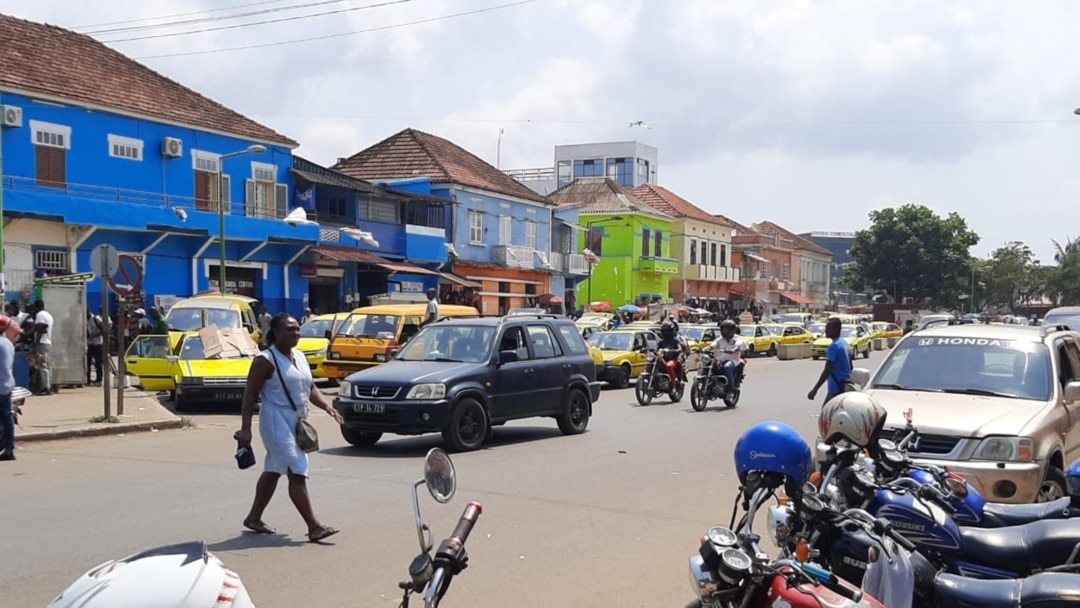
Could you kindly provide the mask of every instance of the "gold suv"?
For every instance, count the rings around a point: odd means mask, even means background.
[[[917,461],[946,466],[972,483],[989,501],[1012,503],[1047,502],[1067,495],[1064,471],[1080,454],[1080,334],[1058,324],[1039,327],[967,324],[929,327],[904,336],[874,374],[865,369],[855,369],[851,377],[888,410],[885,437],[892,438],[903,433],[904,413],[910,409],[920,437],[909,453]]]

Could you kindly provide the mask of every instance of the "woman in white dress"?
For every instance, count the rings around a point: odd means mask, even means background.
[[[241,410],[242,426],[236,438],[241,446],[250,447],[252,436],[251,426],[257,395],[261,398],[259,433],[266,450],[264,470],[257,483],[254,501],[243,525],[254,532],[271,534],[276,531],[262,521],[262,516],[276,489],[281,475],[287,475],[290,498],[308,526],[309,541],[320,541],[338,532],[335,528],[322,524],[315,516],[310,500],[306,483],[309,469],[308,456],[297,446],[295,432],[298,417],[307,417],[308,401],[327,412],[338,424],[344,423],[341,415],[314,385],[309,366],[303,354],[295,349],[300,337],[300,324],[285,312],[272,319],[266,338],[268,347],[253,360],[249,373]]]

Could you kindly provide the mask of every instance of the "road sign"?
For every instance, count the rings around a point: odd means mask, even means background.
[[[117,249],[111,245],[107,244],[101,244],[94,248],[90,255],[89,259],[91,270],[98,276],[108,280],[115,274],[119,268],[119,255]]]
[[[109,279],[109,285],[116,293],[122,296],[128,296],[140,291],[143,283],[143,270],[138,260],[133,256],[126,254],[118,255],[119,262],[117,271]]]

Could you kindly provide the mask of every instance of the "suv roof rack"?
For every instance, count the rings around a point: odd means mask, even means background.
[[[538,319],[551,318],[549,319],[568,318],[556,314],[550,313],[532,314],[516,313],[516,314],[499,317],[501,323],[508,320],[521,319],[531,319],[535,318]]]
[[[1071,328],[1067,324],[1061,323],[1052,324],[1039,326],[1040,330],[1040,336],[1045,337],[1051,333],[1062,331],[1071,331]]]

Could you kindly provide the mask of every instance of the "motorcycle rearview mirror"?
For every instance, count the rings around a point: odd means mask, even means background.
[[[968,490],[967,485],[965,482],[955,478],[950,475],[944,478],[944,484],[948,491],[956,497],[962,499],[966,498],[968,495]]]
[[[456,473],[452,462],[448,454],[440,448],[432,448],[426,456],[424,470],[424,480],[433,499],[440,504],[448,503],[456,493]]]

